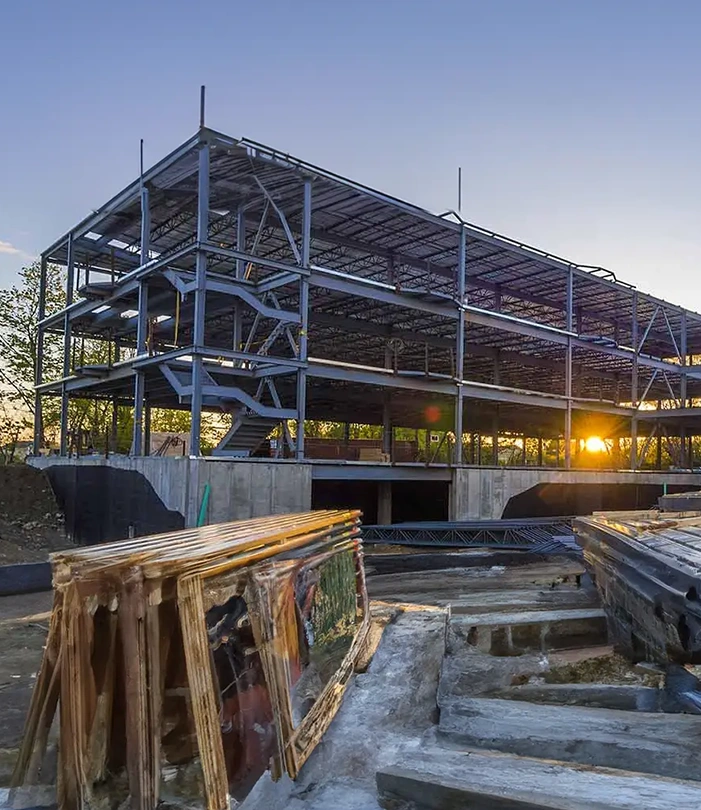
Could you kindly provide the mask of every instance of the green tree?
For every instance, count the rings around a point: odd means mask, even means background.
[[[39,261],[20,269],[18,283],[0,291],[0,395],[5,399],[0,404],[0,442],[5,446],[15,435],[14,446],[23,433],[26,439],[30,434],[35,410],[34,385],[37,350],[37,330],[41,268]],[[99,450],[105,447],[112,432],[112,404],[109,400],[71,399],[69,404],[68,427],[72,436],[81,436],[83,450],[90,445]],[[105,364],[109,361],[110,350],[108,341],[79,337],[73,339],[71,362],[73,366],[82,365]],[[44,380],[49,381],[63,377],[63,334],[46,331],[44,338]],[[45,310],[47,316],[59,311],[65,306],[65,274],[59,266],[48,264]],[[188,432],[190,428],[190,413],[183,411],[152,409],[151,431]],[[57,442],[60,422],[60,401],[59,397],[45,396],[42,403],[44,443]],[[119,452],[128,452],[131,442],[133,422],[133,408],[119,407],[117,415],[117,444],[111,448]],[[217,441],[216,420],[210,415],[203,415],[202,436],[203,449],[211,448]]]

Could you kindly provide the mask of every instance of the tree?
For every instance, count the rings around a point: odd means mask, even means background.
[[[21,436],[30,436],[35,407],[34,392],[41,269],[40,263],[36,261],[20,270],[19,283],[0,292],[0,399],[0,439],[4,447],[16,433],[14,447]],[[68,428],[71,435],[83,437],[81,443],[85,450],[90,444],[96,449],[104,448],[112,431],[112,404],[109,400],[73,399],[69,403]],[[73,339],[72,366],[106,364],[109,360],[110,350],[108,341],[81,337]],[[63,377],[63,334],[44,332],[44,379],[49,381]],[[65,274],[60,266],[47,264],[45,316],[51,315],[65,307]],[[161,409],[152,409],[151,431],[187,433],[190,428],[190,412]],[[43,397],[43,442],[57,441],[60,422],[60,402],[59,397]],[[119,452],[128,452],[131,442],[133,422],[133,408],[119,406],[117,416],[117,444],[111,448]],[[205,450],[215,444],[217,439],[216,420],[210,415],[202,415],[202,445]],[[0,463],[3,457],[0,449]]]

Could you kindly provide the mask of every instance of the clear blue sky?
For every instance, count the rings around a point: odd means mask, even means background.
[[[10,283],[19,267],[137,175],[139,138],[144,137],[149,164],[194,133],[197,125],[199,84],[207,84],[207,124],[233,135],[245,135],[439,212],[456,205],[456,166],[463,165],[463,211],[468,219],[585,264],[601,264],[642,288],[701,311],[701,104],[700,2],[634,0],[387,0],[255,2],[171,0],[165,1],[4,0],[0,6],[0,285]]]

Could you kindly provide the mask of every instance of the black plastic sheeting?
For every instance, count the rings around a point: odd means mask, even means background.
[[[50,562],[43,562],[23,563],[0,566],[0,596],[5,596],[50,590],[52,586],[52,579]]]
[[[139,472],[102,466],[55,465],[47,467],[46,471],[60,507],[64,514],[66,534],[75,544],[90,545],[181,529],[185,526],[184,517],[179,512],[168,510],[146,478]]]

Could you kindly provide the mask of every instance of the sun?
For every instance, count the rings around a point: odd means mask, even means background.
[[[593,453],[598,453],[607,451],[607,446],[604,440],[597,436],[592,436],[587,438],[585,442],[585,447],[588,452]]]

